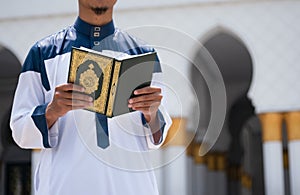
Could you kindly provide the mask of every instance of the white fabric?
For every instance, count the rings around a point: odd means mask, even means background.
[[[11,124],[14,139],[18,145],[24,148],[41,148],[41,158],[36,169],[34,187],[36,191],[35,195],[81,195],[86,194],[91,195],[95,194],[100,195],[120,195],[124,194],[133,195],[157,195],[158,191],[154,173],[151,169],[151,164],[143,154],[151,148],[158,148],[163,142],[158,147],[148,140],[150,135],[145,135],[146,131],[151,132],[142,125],[141,114],[137,112],[108,120],[109,136],[112,145],[118,145],[125,150],[131,150],[140,155],[142,160],[137,162],[147,164],[148,170],[128,169],[116,166],[107,159],[102,160],[89,148],[89,144],[79,130],[80,126],[89,126],[87,121],[91,118],[81,118],[81,120],[76,120],[75,113],[81,111],[71,111],[57,121],[49,131],[49,140],[51,148],[45,149],[43,145],[41,133],[37,128],[32,120],[31,115],[35,107],[42,104],[49,103],[52,99],[54,92],[55,86],[66,82],[70,57],[70,52],[46,61],[45,64],[51,89],[50,91],[45,91],[42,87],[39,73],[28,71],[21,74],[15,97],[12,111]],[[134,164],[132,160],[123,153],[118,154],[108,148],[110,152],[108,156],[113,160],[120,161],[125,164]],[[164,130],[163,139],[164,140],[171,122],[169,117],[166,112],[162,111],[167,123]],[[132,134],[130,129],[126,129],[120,128],[120,123],[123,127],[130,128],[138,128],[133,130],[134,132],[138,131],[140,134]],[[86,132],[92,129],[86,128]]]
[[[161,72],[157,73],[153,73],[151,84],[152,87],[158,87],[162,89],[162,93],[164,97],[165,97],[165,93],[164,92],[165,90],[163,78],[163,73]],[[157,149],[161,147],[163,143],[164,139],[159,143],[161,144],[152,144],[154,143],[153,136],[152,136],[149,128],[144,128],[145,130],[146,137],[147,143],[149,148],[153,149]],[[163,106],[164,105],[166,104],[166,98],[163,98],[162,101],[162,103],[159,109],[163,116],[166,123],[165,129],[169,129],[172,123],[172,121],[170,117],[167,112]],[[167,136],[167,132],[169,131],[164,131],[163,134],[162,138],[164,138]]]

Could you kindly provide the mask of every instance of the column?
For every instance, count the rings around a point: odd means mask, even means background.
[[[187,162],[187,166],[186,164],[187,170],[187,194],[190,195],[195,195],[196,193],[194,187],[196,185],[194,185],[196,178],[195,178],[196,176],[195,171],[196,167],[194,163],[194,157],[193,152],[196,142],[194,139],[193,140],[188,146],[186,150]]]
[[[251,195],[252,193],[252,179],[250,175],[244,171],[241,174],[241,183],[242,187],[241,194],[244,195]]]
[[[289,168],[290,181],[290,185],[291,195],[299,195],[300,193],[300,113],[299,111],[297,112],[289,112],[285,114],[285,119],[287,127],[288,147]]]
[[[221,152],[211,152],[213,153],[208,153],[206,156],[206,161],[208,170],[207,173],[207,194],[210,195],[226,195],[227,193],[227,177],[225,167],[226,169],[226,160],[225,153]]]
[[[208,172],[207,170],[207,195],[217,195],[217,191],[216,186],[218,186],[217,180],[216,163],[216,157],[214,153],[210,153],[206,154],[206,160]]]
[[[218,185],[217,191],[216,195],[226,195],[227,193],[227,183],[226,166],[226,158],[225,153],[221,152],[223,153],[217,153],[216,156],[216,172],[217,170],[216,178]]]
[[[174,194],[187,195],[187,157],[185,151],[187,143],[186,124],[186,119],[182,118],[172,118],[172,125],[169,130],[168,135],[165,141],[163,154],[165,159],[173,159],[171,163],[165,166],[163,171],[164,173],[164,195],[172,195]]]
[[[195,169],[194,168],[193,194],[194,195],[206,195],[207,193],[207,168],[205,162],[205,156],[201,156],[199,155],[200,149],[200,143],[196,143],[195,145],[194,143],[193,153]]]
[[[265,192],[266,195],[284,195],[284,177],[283,164],[282,131],[282,117],[280,113],[266,113],[262,114],[258,114],[260,119],[262,127],[263,157],[264,170]],[[251,159],[254,160],[256,159]]]

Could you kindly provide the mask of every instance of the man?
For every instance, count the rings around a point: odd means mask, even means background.
[[[110,144],[106,149],[98,148],[96,150],[105,153],[108,159],[103,159],[91,149],[92,140],[86,140],[81,134],[82,130],[88,132],[91,125],[90,118],[96,114],[81,109],[91,106],[93,99],[83,93],[84,88],[67,82],[71,48],[81,46],[101,51],[106,50],[112,50],[129,54],[138,54],[153,51],[153,49],[141,44],[134,38],[114,27],[112,18],[113,10],[116,0],[79,0],[79,16],[73,25],[39,41],[32,47],[24,63],[22,72],[20,75],[13,106],[11,120],[11,126],[14,140],[21,148],[37,148],[42,149],[41,156],[35,175],[34,187],[37,195],[71,195],[94,194],[117,195],[124,194],[153,195],[158,194],[155,178],[153,171],[144,169],[130,170],[122,164],[115,164],[110,158],[117,162],[122,161],[125,165],[135,163],[130,159],[126,159],[126,154],[116,155],[111,148],[117,146],[124,149],[124,153],[131,151],[143,153],[152,148],[158,148],[163,142],[171,122],[169,117],[161,108],[162,95],[160,87],[145,87],[134,92],[137,96],[128,100],[128,107],[137,111],[120,117],[115,117],[108,119],[104,116],[96,116],[100,123],[101,128],[106,129]],[[158,78],[161,73],[161,68],[158,62],[154,71],[153,78]],[[91,128],[98,128],[93,122]],[[132,129],[139,134],[131,133]]]

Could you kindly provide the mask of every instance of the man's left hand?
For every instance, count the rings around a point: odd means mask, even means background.
[[[145,118],[148,123],[152,121],[150,120],[156,119],[156,115],[162,99],[163,97],[161,93],[161,88],[154,87],[148,86],[150,87],[146,87],[139,89],[135,90],[134,93],[137,97],[132,98],[128,100],[128,107],[133,109],[134,110],[142,112]]]

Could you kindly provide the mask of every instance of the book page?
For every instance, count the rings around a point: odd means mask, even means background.
[[[109,57],[114,58],[121,61],[121,60],[126,59],[131,57],[129,54],[121,52],[110,50],[102,50],[102,52],[100,52],[101,54]]]
[[[152,52],[140,54],[134,55],[130,55],[126,53],[117,51],[109,50],[102,50],[101,52],[99,51],[94,50],[86,48],[81,46],[79,49],[92,53],[99,54],[107,57],[117,59],[115,60],[122,61],[128,59],[137,57],[145,55],[148,55],[150,53],[154,53],[156,52]]]

